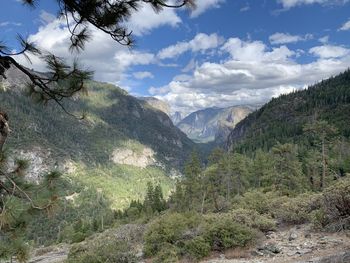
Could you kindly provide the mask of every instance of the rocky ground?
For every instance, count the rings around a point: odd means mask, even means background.
[[[230,250],[223,254],[214,255],[209,259],[202,261],[202,263],[294,263],[350,263],[350,232],[334,233],[313,232],[308,224],[296,227],[286,227],[276,232],[270,232],[263,236],[257,244],[248,249],[243,250],[241,249]],[[33,257],[29,262],[32,263],[63,263],[66,258],[69,251],[69,245],[61,245],[59,246],[39,249],[35,251]]]
[[[287,227],[276,232],[271,232],[262,237],[258,244],[246,250],[234,250],[228,251],[224,254],[219,255],[214,259],[207,259],[201,263],[268,263],[272,262],[281,263],[350,263],[350,232],[332,233],[312,232],[310,225],[303,225],[301,226]]]

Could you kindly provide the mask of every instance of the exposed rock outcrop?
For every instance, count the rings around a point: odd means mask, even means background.
[[[121,148],[116,148],[113,152],[110,158],[114,163],[118,164],[122,164],[135,166],[141,168],[145,168],[148,166],[156,164],[156,160],[154,156],[155,155],[154,151],[150,148],[145,147],[144,149],[140,151],[136,151],[131,149]]]

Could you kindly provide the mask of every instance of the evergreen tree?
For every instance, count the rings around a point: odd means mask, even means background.
[[[287,191],[287,193],[291,191],[300,191],[306,187],[304,177],[302,171],[302,165],[297,156],[297,146],[290,144],[278,144],[272,148],[272,152],[274,156],[274,162],[275,172],[272,179],[276,188],[282,191]]]
[[[322,161],[322,172],[320,182],[320,189],[323,189],[327,175],[328,169],[328,157],[329,145],[331,141],[337,133],[337,129],[332,125],[325,121],[315,121],[314,123],[308,124],[304,127],[304,132],[310,135],[312,141],[316,146],[319,145],[320,153],[321,151]]]

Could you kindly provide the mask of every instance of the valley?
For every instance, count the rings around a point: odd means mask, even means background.
[[[0,9],[0,263],[350,263],[350,89],[349,0],[275,0],[271,1],[181,0],[12,0],[3,2]]]

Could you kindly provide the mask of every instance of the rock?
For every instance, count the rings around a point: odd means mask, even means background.
[[[309,239],[310,237],[311,239],[311,233],[306,233],[305,232],[304,237]]]
[[[142,168],[146,168],[148,166],[156,164],[155,153],[151,148],[145,147],[142,149],[137,150],[125,148],[115,148],[110,158],[112,162],[116,163],[117,164],[123,164],[130,165]]]
[[[301,261],[295,263],[349,263],[350,261],[350,251],[344,251],[346,252],[341,252],[336,254],[310,259],[306,261]]]
[[[274,254],[278,254],[282,251],[281,250],[276,244],[272,243],[271,243],[269,244],[268,244],[263,247],[259,247],[258,250],[262,251],[263,253],[266,252],[270,252]]]
[[[263,253],[259,251],[255,250],[251,252],[251,255],[254,256],[264,256],[264,253]]]
[[[312,252],[312,249],[300,249],[295,253],[301,255],[307,254]]]
[[[293,232],[290,232],[288,240],[291,241],[296,240],[298,237],[297,233],[295,231],[291,231]]]
[[[220,259],[222,260],[226,259],[224,254],[220,254]]]

